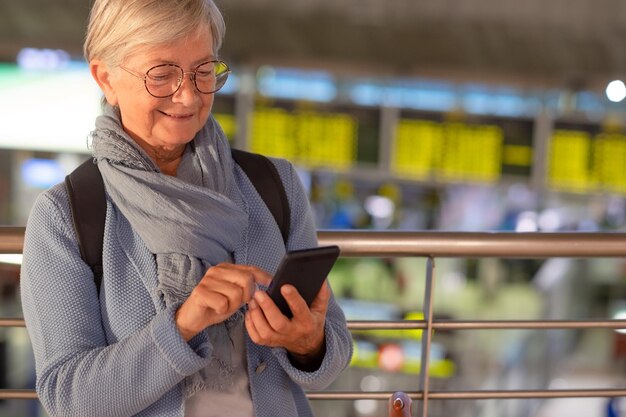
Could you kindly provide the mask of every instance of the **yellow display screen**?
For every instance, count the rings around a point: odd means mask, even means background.
[[[378,117],[376,112],[370,113],[361,109],[351,109],[318,105],[277,102],[267,103],[258,104],[251,116],[250,124],[249,146],[251,151],[269,156],[285,158],[299,165],[310,168],[328,168],[338,170],[347,170],[354,167],[361,162],[377,162]],[[374,146],[374,157],[364,151]]]
[[[454,120],[446,120],[423,114],[405,114],[399,121],[396,130],[392,152],[391,167],[392,172],[399,176],[420,180],[459,181],[484,182],[491,183],[499,181],[503,174],[529,176],[532,163],[532,122],[524,120],[492,119]]]
[[[550,142],[548,164],[548,185],[553,188],[565,191],[579,192],[602,191],[626,193],[626,172],[624,168],[626,164],[626,135],[620,132],[601,132],[598,127],[579,125],[569,125],[557,124]]]

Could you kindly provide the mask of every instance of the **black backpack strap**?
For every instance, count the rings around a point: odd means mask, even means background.
[[[99,291],[103,271],[102,264],[103,241],[106,211],[106,204],[104,184],[101,173],[91,158],[79,166],[65,178],[65,182],[69,198],[74,226],[78,239],[78,243],[83,260],[89,265],[93,272],[96,285]]]
[[[244,171],[252,183],[273,216],[280,229],[283,239],[286,245],[290,232],[290,211],[287,196],[279,174],[273,163],[265,156],[236,149],[232,149],[232,155],[234,160]]]

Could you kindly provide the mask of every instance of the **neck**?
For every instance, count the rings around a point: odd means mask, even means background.
[[[176,176],[177,169],[181,161],[184,150],[184,145],[176,150],[169,150],[157,149],[154,153],[150,155],[156,163],[162,173],[172,176]]]
[[[179,145],[171,147],[161,146],[153,146],[142,140],[134,139],[139,145],[150,157],[156,164],[162,173],[172,176],[176,176],[177,169],[182,159],[186,144]]]

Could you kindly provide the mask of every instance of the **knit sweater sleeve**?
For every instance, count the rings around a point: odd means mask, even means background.
[[[279,348],[273,348],[274,354],[291,379],[306,389],[323,389],[333,382],[348,365],[352,356],[353,350],[351,335],[347,327],[345,315],[332,295],[328,307],[325,326],[325,335],[326,351],[323,361],[317,370],[310,372],[303,371],[293,366],[285,349]],[[291,218],[290,235],[287,244],[287,250],[294,250],[317,246],[317,239],[315,223],[306,193],[296,171],[291,164],[283,160],[274,160],[283,181],[290,205]]]
[[[58,187],[43,194],[37,199],[27,223],[21,277],[21,293],[24,315],[35,355],[37,379],[36,388],[40,399],[50,416],[129,416],[139,412],[157,401],[185,377],[206,366],[210,351],[195,351],[184,342],[176,330],[172,311],[158,312],[145,327],[116,343],[108,345],[102,325],[99,299],[91,270],[81,259],[70,217],[66,192]]]

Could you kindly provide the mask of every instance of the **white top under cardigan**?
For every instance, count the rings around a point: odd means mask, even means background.
[[[236,325],[230,332],[233,347],[232,354],[232,367],[233,365],[232,385],[225,387],[218,392],[210,390],[202,390],[186,400],[185,409],[185,417],[225,417],[224,410],[228,410],[227,415],[235,417],[253,417],[253,408],[250,391],[248,375],[246,369],[247,365],[245,347],[245,330],[243,321],[238,321]]]

